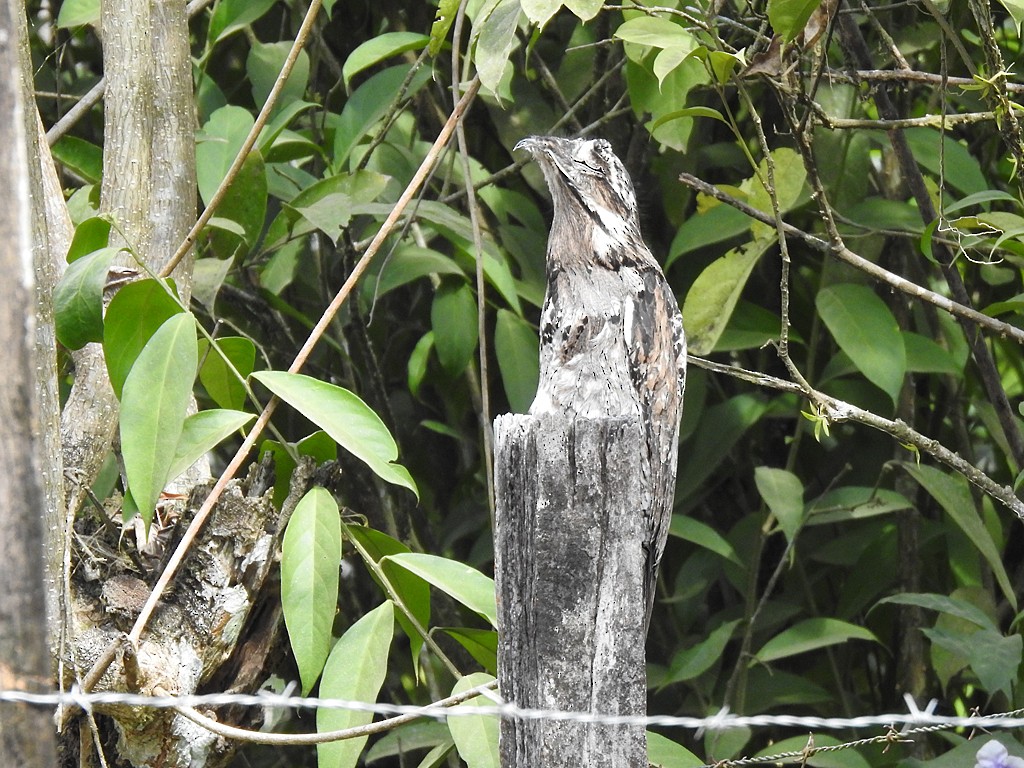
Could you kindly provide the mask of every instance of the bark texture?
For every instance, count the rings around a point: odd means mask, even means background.
[[[288,516],[311,482],[313,463],[307,460],[294,472],[291,494],[280,513],[272,503],[272,474],[269,462],[254,468],[246,482],[234,482],[226,489],[171,591],[161,604],[138,648],[125,648],[94,689],[150,694],[189,694],[203,691],[208,682],[217,691],[253,691],[267,676],[267,666],[273,659],[282,625],[275,610],[280,598],[271,574]],[[141,550],[132,537],[120,538],[113,524],[92,537],[76,563],[73,588],[74,650],[79,667],[86,668],[131,628],[160,570],[164,556],[177,544],[176,535],[185,529],[210,488],[197,488],[187,502],[173,502],[158,510],[166,527]],[[237,745],[205,730],[171,710],[110,706],[95,708],[104,739],[117,742],[106,758],[111,765],[170,768],[209,768],[228,764]],[[258,727],[259,710],[245,709],[216,713],[221,722]],[[114,522],[121,512],[115,505],[108,511]]]
[[[634,419],[569,419],[555,416],[501,416],[495,422],[496,533],[496,574],[499,610],[499,682],[503,698],[524,707],[613,715],[644,716],[646,709],[645,642],[643,589],[647,530],[643,514],[640,457],[643,443],[643,427]],[[608,725],[544,719],[532,720],[503,719],[501,726],[501,765],[505,768],[562,768],[567,765],[647,768],[645,728],[637,725]]]
[[[8,197],[0,210],[0,271],[8,278],[0,282],[0,342],[7,368],[0,380],[0,522],[0,665],[0,689],[47,690],[49,678],[44,580],[42,442],[38,424],[40,415],[35,376],[35,304],[32,253],[30,186],[23,99],[19,80],[18,41],[12,32],[15,25],[14,4],[5,0],[0,3],[0,68],[9,75],[0,81],[0,113],[8,117],[0,123],[0,178],[7,180]],[[54,730],[47,711],[14,704],[0,704],[0,764],[33,768],[55,764]]]
[[[12,29],[16,38],[21,76],[10,75],[14,83],[20,82],[22,105],[20,118],[28,159],[27,170],[30,195],[30,233],[35,282],[34,292],[35,312],[33,362],[31,370],[34,380],[39,416],[34,425],[42,456],[40,474],[43,489],[44,537],[46,552],[47,612],[50,622],[49,638],[52,650],[56,651],[60,622],[61,566],[65,549],[64,498],[65,488],[60,433],[60,401],[57,380],[57,361],[52,299],[53,288],[66,266],[65,258],[74,232],[54,163],[34,101],[33,72],[25,5],[13,0],[6,0],[12,8]]]

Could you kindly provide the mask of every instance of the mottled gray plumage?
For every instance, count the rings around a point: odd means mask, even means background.
[[[641,237],[635,195],[630,177],[605,140],[576,140],[535,136],[521,140],[515,148],[529,151],[543,172],[555,206],[547,251],[547,289],[541,318],[540,383],[530,414],[553,412],[585,417],[640,417],[646,431],[646,455],[639,458],[650,491],[641,504],[649,523],[645,593],[649,623],[658,566],[664,549],[672,513],[686,358],[684,337],[678,304],[661,269]]]

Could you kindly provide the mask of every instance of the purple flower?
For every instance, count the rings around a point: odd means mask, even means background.
[[[1005,746],[996,740],[990,740],[977,751],[975,768],[1024,768],[1024,759],[1014,756],[1010,756]]]

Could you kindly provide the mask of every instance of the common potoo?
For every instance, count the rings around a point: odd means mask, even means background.
[[[546,292],[540,323],[540,381],[530,414],[562,413],[572,417],[639,417],[645,431],[645,454],[639,458],[647,489],[640,505],[647,518],[645,593],[647,625],[652,610],[657,571],[665,546],[672,514],[686,359],[681,313],[663,272],[641,237],[635,193],[630,177],[607,141],[534,136],[521,140],[515,148],[529,151],[543,172],[552,197],[554,209],[546,256]]]

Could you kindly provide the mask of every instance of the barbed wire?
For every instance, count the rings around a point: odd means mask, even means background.
[[[906,696],[909,712],[851,717],[828,717],[778,714],[736,715],[725,709],[714,715],[703,717],[660,715],[622,715],[524,707],[503,700],[487,686],[480,686],[464,693],[487,696],[493,703],[485,706],[460,707],[440,702],[424,705],[405,705],[332,698],[294,696],[266,691],[254,694],[222,693],[159,696],[117,692],[84,692],[76,688],[63,692],[36,693],[19,690],[0,690],[0,703],[21,703],[35,706],[80,708],[87,711],[104,706],[128,706],[158,709],[195,708],[226,706],[259,707],[281,709],[338,709],[368,712],[381,715],[413,715],[437,719],[466,716],[494,716],[505,719],[526,720],[551,720],[606,725],[641,725],[647,727],[680,728],[699,732],[749,728],[782,727],[815,730],[850,730],[905,727],[1000,729],[1024,728],[1024,709],[989,715],[949,716],[934,714],[935,699],[922,711]]]

